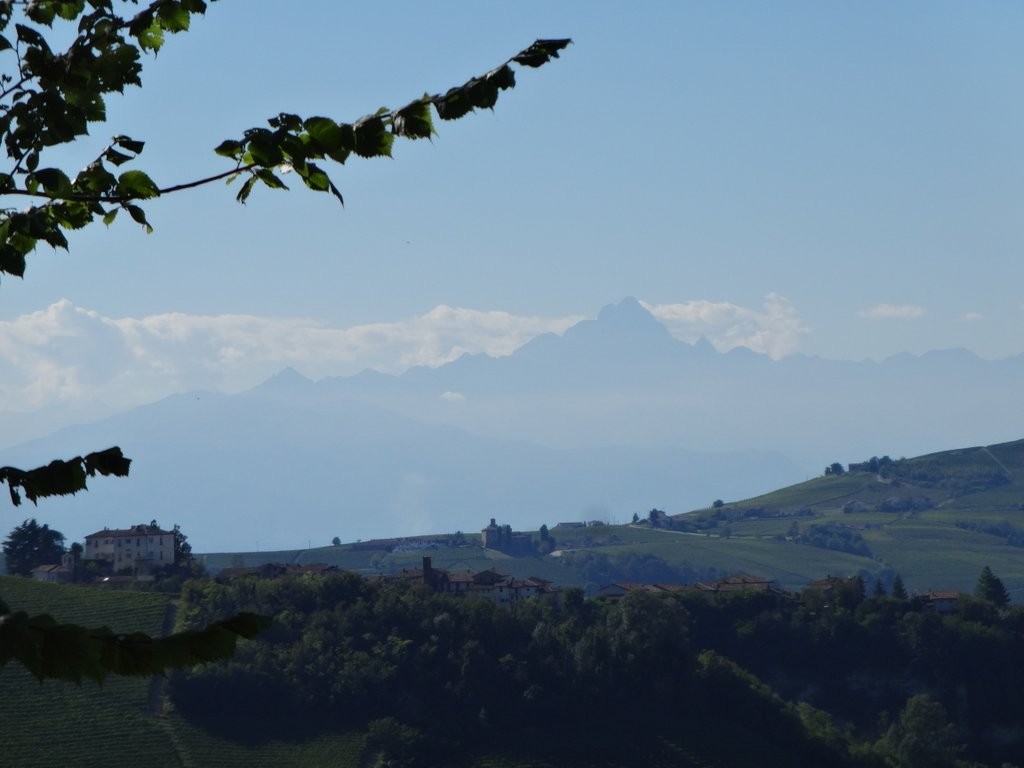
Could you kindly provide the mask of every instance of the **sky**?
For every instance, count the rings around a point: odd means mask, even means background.
[[[434,140],[396,143],[393,159],[356,160],[329,169],[347,204],[296,185],[287,193],[258,189],[244,207],[222,183],[162,198],[147,206],[153,235],[124,220],[74,233],[69,254],[42,248],[30,258],[26,277],[0,282],[0,412],[129,406],[195,387],[238,391],[290,365],[311,378],[352,374],[368,366],[395,373],[415,364],[439,365],[465,352],[509,353],[537,333],[558,332],[627,296],[636,296],[683,341],[705,336],[722,351],[741,344],[778,359],[794,353],[855,360],[962,346],[990,359],[1024,353],[1024,227],[1024,106],[1024,5],[1006,2],[951,3],[682,2],[340,3],[335,0],[221,0],[145,65],[143,85],[108,103],[108,123],[46,161],[77,171],[116,133],[147,141],[138,165],[164,187],[228,169],[211,148],[282,111],[346,120],[455,86],[498,65],[537,38],[571,37],[576,43],[542,69],[517,71],[517,88],[503,93],[495,109],[438,126]]]

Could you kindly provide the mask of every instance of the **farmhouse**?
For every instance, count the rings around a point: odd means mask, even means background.
[[[140,524],[127,529],[104,529],[85,537],[84,560],[105,560],[116,571],[129,568],[136,572],[147,573],[164,565],[174,564],[174,533],[160,528],[153,522],[148,525]]]

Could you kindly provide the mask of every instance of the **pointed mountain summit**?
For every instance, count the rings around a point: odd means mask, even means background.
[[[307,391],[314,386],[314,382],[289,366],[283,369],[252,389],[250,393],[273,396],[293,396]]]
[[[596,339],[651,343],[655,344],[675,341],[665,326],[659,321],[633,297],[627,297],[617,304],[609,304],[602,308],[595,320],[584,320],[566,331],[564,335],[565,340],[584,339]]]

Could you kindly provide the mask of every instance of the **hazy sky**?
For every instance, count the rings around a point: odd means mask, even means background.
[[[777,357],[795,353],[854,359],[961,346],[992,358],[1024,353],[1023,205],[1024,201],[1024,5],[1007,2],[946,3],[694,2],[339,3],[335,0],[221,0],[145,66],[143,85],[109,104],[109,119],[87,143],[52,159],[76,171],[115,133],[148,141],[140,164],[163,186],[227,169],[211,147],[283,110],[351,121],[382,106],[398,107],[426,91],[437,93],[489,69],[539,37],[573,37],[576,45],[541,70],[517,71],[518,88],[502,95],[495,111],[440,125],[434,142],[396,143],[395,157],[330,167],[347,205],[297,186],[288,194],[259,188],[244,208],[221,183],[147,205],[154,235],[123,221],[74,235],[70,254],[42,249],[30,259],[26,278],[0,284],[0,392],[9,410],[92,397],[123,404],[198,386],[242,388],[288,364],[313,377],[450,360],[463,351],[507,353],[536,333],[563,328],[628,295],[642,300],[684,340],[706,335],[722,349],[741,343]]]

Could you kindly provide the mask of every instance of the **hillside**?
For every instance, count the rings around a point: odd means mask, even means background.
[[[880,579],[887,588],[897,573],[912,592],[943,588],[971,592],[982,568],[988,564],[1003,580],[1016,602],[1024,596],[1024,440],[949,451],[907,459],[880,460],[883,466],[827,475],[756,497],[668,517],[656,528],[648,524],[604,525],[579,529],[551,529],[558,543],[555,556],[513,556],[480,547],[478,535],[442,535],[278,552],[203,554],[209,569],[277,562],[300,564],[323,563],[369,575],[418,566],[423,555],[430,555],[438,568],[477,571],[492,567],[515,576],[540,576],[563,586],[578,585],[594,589],[613,580],[688,582],[741,571],[774,578],[785,588],[796,590],[822,576],[863,574],[869,582]]]

